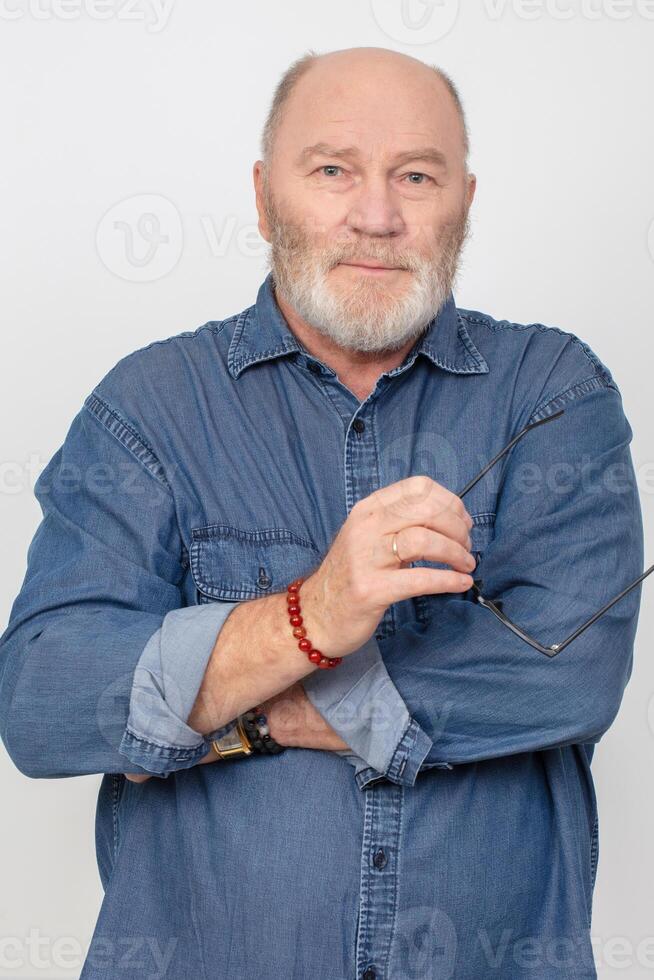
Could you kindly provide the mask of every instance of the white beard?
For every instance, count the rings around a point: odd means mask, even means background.
[[[460,252],[469,232],[468,216],[444,228],[437,257],[429,259],[406,251],[396,251],[391,261],[388,245],[384,244],[385,256],[371,239],[367,248],[363,243],[354,251],[335,246],[321,251],[311,247],[304,235],[298,235],[291,226],[279,223],[277,213],[273,212],[271,249],[267,258],[274,282],[285,299],[305,322],[340,347],[360,352],[378,353],[398,349],[424,332],[448,299],[457,275]],[[399,274],[400,284],[395,286],[396,294],[381,278],[340,270],[329,271],[339,259],[343,261],[362,256],[408,269]]]

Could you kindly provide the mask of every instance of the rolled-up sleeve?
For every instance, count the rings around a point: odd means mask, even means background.
[[[33,778],[55,778],[97,773],[166,773],[190,766],[206,751],[204,738],[185,724],[218,632],[234,603],[187,606],[182,585],[188,570],[172,492],[162,464],[128,418],[97,389],[89,395],[71,425],[63,443],[38,478],[34,492],[44,514],[28,549],[26,574],[0,641],[0,738],[18,770]]]
[[[432,740],[410,715],[407,705],[389,675],[375,639],[371,638],[340,664],[337,671],[317,671],[303,678],[301,682],[311,703],[351,747],[337,752],[354,767],[358,785],[362,789],[371,782],[386,778],[399,784],[413,785],[421,764],[432,747]]]
[[[166,775],[170,769],[191,767],[210,750],[210,741],[226,731],[233,722],[204,736],[186,723],[195,702],[218,635],[229,613],[239,602],[220,602],[187,607],[171,611],[165,616],[162,625],[148,641],[135,669],[126,728],[119,750],[133,762],[154,774]]]

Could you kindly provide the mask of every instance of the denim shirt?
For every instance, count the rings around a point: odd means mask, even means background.
[[[590,767],[593,750],[616,716],[631,670],[640,598],[637,587],[554,658],[544,656],[515,635],[468,593],[419,595],[388,606],[372,638],[331,671],[316,670],[302,680],[309,699],[350,747],[343,753],[291,748],[280,754],[195,766],[228,724],[204,737],[186,724],[220,628],[235,605],[279,591],[318,567],[355,502],[406,476],[423,473],[457,493],[523,426],[564,408],[563,416],[531,431],[466,495],[477,575],[514,621],[545,643],[561,640],[643,571],[643,524],[629,444],[632,434],[613,375],[584,341],[555,327],[509,322],[447,302],[398,367],[382,373],[363,402],[295,338],[278,306],[269,274],[252,306],[235,315],[156,342],[125,356],[92,388],[34,488],[44,516],[29,546],[27,571],[0,643],[0,736],[16,768],[33,779],[102,774],[95,819],[98,866],[105,893],[81,976],[86,980],[164,976],[184,980],[255,976],[284,980],[373,978],[596,978],[589,932],[599,846],[597,805]],[[156,777],[138,785],[122,774],[145,772]]]

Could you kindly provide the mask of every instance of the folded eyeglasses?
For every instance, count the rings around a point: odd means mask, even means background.
[[[614,605],[632,590],[654,570],[653,564],[611,600],[603,606],[564,640],[550,645],[544,645],[524,631],[503,612],[502,601],[489,599],[482,594],[483,580],[474,578],[472,589],[476,602],[488,609],[507,627],[524,641],[543,654],[552,657],[558,654]],[[564,414],[562,409],[549,416],[527,425],[489,462],[481,470],[458,494],[461,499],[526,433],[540,425],[551,422]]]

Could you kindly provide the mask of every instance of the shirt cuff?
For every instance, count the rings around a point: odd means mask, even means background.
[[[220,630],[231,610],[241,603],[220,601],[185,607],[167,612],[160,627],[148,640],[135,669],[130,696],[129,713],[119,752],[150,773],[166,777],[170,771],[188,768],[197,763],[210,749],[210,741],[232,728],[233,721],[205,735],[192,729],[186,722],[192,710]]]
[[[337,752],[354,766],[357,783],[361,789],[384,778],[403,785],[414,785],[419,768],[433,746],[433,741],[410,715],[407,706],[389,676],[374,636],[355,652],[345,658],[335,671],[316,671],[302,679],[302,684],[309,699],[322,716],[351,748]]]

